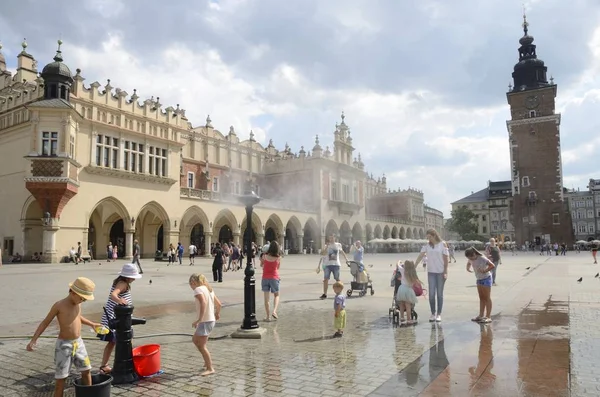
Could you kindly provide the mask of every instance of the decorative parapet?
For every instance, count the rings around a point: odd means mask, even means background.
[[[92,166],[87,166],[83,169],[88,173],[93,174],[111,177],[131,180],[168,185],[172,185],[178,182],[177,180],[171,178],[165,177],[161,177],[153,175],[137,173],[122,170]]]
[[[403,219],[394,217],[381,216],[377,216],[367,215],[365,219],[367,221],[384,222],[389,223],[406,225],[411,226],[417,226]]]

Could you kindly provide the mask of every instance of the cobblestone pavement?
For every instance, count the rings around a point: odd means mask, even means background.
[[[597,396],[600,376],[595,359],[600,348],[599,331],[589,325],[597,323],[600,303],[595,277],[598,268],[583,254],[549,258],[532,255],[506,256],[498,272],[498,287],[494,287],[494,323],[485,327],[468,321],[479,309],[472,275],[464,271],[464,261],[452,265],[446,287],[444,316],[442,324],[428,324],[428,302],[422,298],[416,307],[421,319],[416,327],[393,328],[388,317],[392,291],[389,285],[392,260],[409,256],[375,255],[367,256],[376,295],[348,299],[348,327],[342,339],[332,339],[332,300],[318,300],[322,284],[314,272],[316,256],[292,256],[284,258],[282,273],[282,302],[278,322],[259,323],[268,330],[261,340],[240,340],[226,337],[239,327],[243,314],[242,273],[226,273],[224,283],[215,285],[216,292],[226,304],[222,318],[213,332],[216,339],[209,342],[217,373],[209,377],[199,376],[203,362],[189,338],[184,336],[165,336],[142,339],[143,335],[166,333],[187,333],[192,331],[193,305],[187,279],[191,271],[208,270],[208,261],[193,267],[146,263],[144,277],[132,286],[137,315],[148,318],[148,324],[136,326],[134,345],[160,343],[163,374],[131,385],[114,386],[111,394],[117,396],[278,396],[282,395],[363,396]],[[80,274],[92,278],[97,284],[96,301],[83,304],[83,315],[95,319],[99,314],[115,272],[122,263],[112,264],[6,266],[0,269],[0,309],[4,316],[0,336],[31,334],[53,301],[65,295],[67,283]],[[27,341],[0,338],[0,359],[4,370],[0,376],[1,396],[50,396],[53,388],[53,339],[39,340],[37,352],[29,353],[24,350]],[[94,367],[98,366],[104,343],[92,339],[86,343]],[[257,290],[257,318],[263,319],[262,294]],[[345,271],[342,279],[349,282],[349,272]],[[64,395],[75,395],[72,387]],[[585,277],[582,283],[575,282],[579,276]]]

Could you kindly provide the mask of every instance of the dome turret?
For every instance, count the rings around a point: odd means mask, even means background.
[[[74,80],[68,66],[64,64],[61,50],[62,40],[58,40],[58,47],[56,55],[53,59],[55,61],[46,65],[41,72],[41,76],[44,80],[44,99],[61,99],[69,101],[70,97],[70,90]]]

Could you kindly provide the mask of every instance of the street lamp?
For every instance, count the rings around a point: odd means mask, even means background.
[[[235,338],[241,338],[256,339],[261,338],[261,334],[265,330],[260,328],[256,319],[255,306],[255,271],[252,262],[252,219],[253,207],[260,202],[260,198],[253,190],[249,181],[244,193],[239,199],[245,207],[247,220],[246,227],[247,233],[244,233],[246,253],[246,264],[244,282],[244,318],[241,328],[231,336]]]

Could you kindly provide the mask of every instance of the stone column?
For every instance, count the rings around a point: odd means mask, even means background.
[[[205,241],[205,257],[211,257],[211,248],[212,232],[206,232],[204,233]]]
[[[304,243],[303,239],[304,235],[303,234],[299,234],[298,237],[298,245],[299,253],[302,254],[303,252],[304,247]]]
[[[179,241],[179,230],[168,230],[166,234],[168,242],[166,245],[165,250],[169,249],[168,248],[169,244],[173,244],[173,247],[177,247],[177,245]]]
[[[44,226],[43,235],[43,262],[48,263],[58,263],[60,259],[56,249],[56,233],[60,228],[58,225],[58,220],[54,218],[50,220],[49,224]]]
[[[264,234],[257,234],[256,237],[256,243],[259,248],[261,248],[264,244]]]
[[[283,250],[285,249],[284,245],[285,239],[285,233],[280,233],[282,234],[277,235],[277,240],[280,246],[280,249]]]
[[[235,233],[233,233],[233,241],[236,246],[240,244],[240,239],[241,233],[237,232]]]
[[[135,230],[134,229],[130,229],[125,231],[125,237],[126,235],[125,244],[126,251],[125,254],[125,259],[130,260],[134,259],[133,258],[133,238]]]

